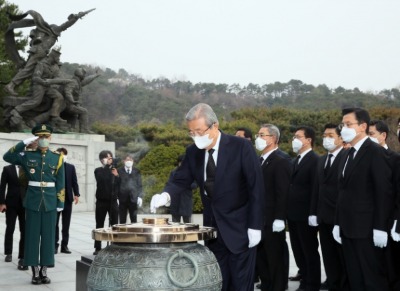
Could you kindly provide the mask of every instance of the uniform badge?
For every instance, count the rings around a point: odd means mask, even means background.
[[[30,169],[30,173],[33,174],[35,173],[35,169],[31,168],[33,169]]]

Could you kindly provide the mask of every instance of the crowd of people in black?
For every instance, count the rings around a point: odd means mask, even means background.
[[[260,155],[254,150],[252,134],[247,128],[239,128],[235,137],[220,131],[217,117],[209,105],[201,103],[193,107],[186,115],[187,126],[194,143],[186,149],[186,153],[178,158],[177,164],[161,194],[154,194],[149,207],[153,213],[160,206],[170,206],[174,221],[190,222],[193,189],[199,186],[203,207],[203,225],[216,228],[218,237],[205,243],[216,257],[221,270],[223,281],[222,290],[253,290],[255,277],[261,279],[258,289],[280,291],[288,289],[289,251],[285,235],[288,229],[292,251],[299,273],[291,280],[299,280],[298,290],[400,290],[400,178],[400,155],[387,147],[386,141],[389,135],[389,126],[381,120],[370,120],[369,112],[360,108],[342,109],[342,122],[325,124],[322,140],[326,153],[320,156],[312,150],[316,139],[315,130],[308,126],[297,126],[292,139],[292,149],[296,156],[295,160],[279,149],[280,129],[272,124],[262,124],[255,136],[254,145]],[[131,222],[137,222],[137,209],[142,206],[143,191],[140,171],[134,167],[134,159],[130,154],[124,158],[122,167],[118,168],[111,152],[104,149],[98,156],[102,166],[95,169],[96,189],[96,228],[103,228],[108,213],[109,224],[126,223],[128,214]],[[24,171],[12,164],[3,169],[0,188],[0,211],[7,210],[5,246],[6,262],[12,261],[12,238],[17,216],[20,224],[21,238],[19,252],[19,269],[25,269],[32,264],[24,264],[24,237],[25,215],[22,203],[27,185],[37,187],[36,181],[23,182]],[[72,203],[78,203],[79,195],[75,168],[67,163],[67,149],[59,148],[64,165],[58,165],[65,180],[66,197],[58,195],[62,203],[57,205],[58,215],[53,217],[57,225],[56,236],[50,239],[58,252],[58,221],[62,215],[61,252],[68,254],[68,233]],[[33,270],[33,284],[50,283],[50,279],[40,270],[40,274]],[[324,265],[327,281],[321,286],[321,260]],[[94,256],[102,249],[101,241],[94,241]],[[21,149],[39,137],[17,144]],[[38,146],[47,149],[49,143],[43,142]],[[15,149],[11,149],[5,156],[9,159]],[[33,169],[26,168],[25,172],[35,173]],[[58,184],[49,182],[50,188]],[[318,248],[321,247],[322,261]],[[9,191],[5,195],[6,184]]]

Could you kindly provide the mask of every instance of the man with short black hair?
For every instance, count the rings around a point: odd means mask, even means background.
[[[251,141],[252,143],[253,139],[252,133],[250,129],[245,127],[240,127],[242,128],[238,128],[235,134],[236,136],[240,137],[245,138],[250,141]]]
[[[296,129],[293,137],[292,146],[293,151],[298,155],[294,162],[291,176],[288,200],[288,222],[291,245],[296,263],[300,270],[302,277],[300,283],[299,290],[310,290],[314,291],[319,290],[321,282],[321,277],[320,258],[318,250],[319,244],[317,234],[319,229],[309,226],[308,222],[308,218],[310,211],[311,197],[315,181],[318,161],[318,156],[312,149],[314,143],[315,135],[314,129],[308,126],[301,126]]]
[[[137,209],[142,206],[142,181],[140,171],[134,167],[134,160],[132,155],[126,155],[124,161],[124,165],[118,169],[119,179],[119,188],[118,192],[119,206],[119,218],[121,224],[125,224],[127,220],[127,215],[129,210],[129,215],[131,223],[137,222]]]
[[[74,165],[67,162],[68,158],[68,153],[67,149],[62,147],[57,149],[57,152],[61,153],[63,156],[64,165],[65,169],[65,183],[66,195],[64,205],[64,209],[58,213],[56,226],[55,251],[56,254],[58,252],[59,230],[59,224],[60,216],[62,216],[62,234],[61,247],[60,251],[63,253],[70,254],[71,252],[68,247],[69,237],[69,231],[71,219],[72,209],[72,203],[77,204],[80,196],[76,170]]]
[[[350,143],[352,147],[344,154],[339,166],[339,192],[336,211],[335,225],[333,229],[333,233],[335,240],[342,244],[347,273],[351,290],[377,290],[382,291],[389,290],[388,281],[385,275],[384,263],[379,254],[379,249],[387,246],[390,214],[388,210],[388,203],[393,200],[392,193],[391,168],[386,155],[385,149],[368,139],[370,117],[366,110],[359,108],[348,108],[342,110],[341,136],[344,142]]]
[[[341,246],[335,241],[332,235],[332,231],[334,226],[336,203],[338,195],[338,181],[339,171],[338,167],[343,153],[343,142],[337,124],[326,124],[324,127],[323,140],[323,146],[328,152],[319,158],[317,169],[317,174],[315,186],[312,196],[311,203],[309,221],[309,225],[313,227],[318,227],[322,253],[327,279],[327,290],[336,291],[340,291],[347,290],[347,283]]]
[[[118,203],[119,175],[117,169],[113,165],[113,156],[110,150],[104,150],[99,153],[99,159],[102,165],[102,166],[95,169],[94,173],[96,181],[96,205],[95,210],[96,228],[103,228],[107,214],[108,212],[109,220],[109,226],[111,226],[118,223],[118,218],[119,214]],[[101,241],[95,240],[94,246],[95,250],[93,254],[96,256],[101,249]]]

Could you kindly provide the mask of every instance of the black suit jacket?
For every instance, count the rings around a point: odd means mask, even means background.
[[[393,212],[392,218],[390,222],[389,228],[391,228],[393,224],[394,220],[397,220],[396,232],[400,233],[400,154],[397,153],[390,149],[387,149],[387,151],[388,157],[391,165],[392,173],[393,198],[394,199],[392,212]]]
[[[188,146],[185,157],[175,174],[172,181],[168,182],[164,190],[171,195],[171,204],[177,199],[176,195],[185,189],[190,189],[192,182],[196,181],[199,187],[203,204],[203,225],[217,227],[219,236],[221,236],[227,248],[233,253],[237,254],[248,249],[248,228],[261,230],[263,226],[262,212],[263,208],[263,184],[259,159],[252,145],[248,140],[234,136],[227,135],[221,132],[221,136],[218,153],[217,165],[213,195],[211,199],[204,194],[204,182],[205,150],[198,149],[195,145]]]
[[[9,165],[4,167],[2,172],[0,186],[0,204],[6,204],[7,207],[22,207],[22,196],[19,178],[18,178],[16,169],[15,165]],[[7,187],[7,193],[5,192]]]
[[[316,172],[318,160],[318,156],[315,152],[311,150],[302,158],[300,162],[297,166],[293,165],[293,169],[291,177],[289,194],[288,201],[288,219],[295,221],[303,221],[307,222],[310,211],[312,193],[314,186],[316,176]]]
[[[287,216],[287,203],[292,165],[289,160],[279,154],[278,150],[274,150],[262,164],[262,172],[264,180],[265,212],[264,210],[265,226],[271,230],[272,230],[272,224],[275,219],[285,220]]]
[[[328,153],[320,157],[318,161],[316,181],[312,197],[311,204],[310,215],[316,215],[318,223],[334,224],[335,218],[335,212],[338,194],[338,174],[340,161],[345,151],[342,149],[337,155],[334,160],[331,166],[326,175],[324,174],[324,170],[326,162],[328,157]]]
[[[137,199],[143,196],[142,189],[142,181],[140,171],[136,168],[132,167],[130,175],[126,172],[125,167],[120,167],[118,171],[120,177],[119,186],[119,202],[124,203],[129,201],[132,203],[137,204]]]
[[[342,157],[339,167],[339,193],[336,212],[335,224],[339,225],[344,237],[357,239],[362,238],[372,238],[373,229],[384,231],[388,231],[388,225],[390,217],[390,201],[393,201],[390,163],[389,163],[385,149],[367,138],[362,145],[356,154],[352,163],[346,170],[346,174],[343,178],[343,173],[349,150]]]
[[[65,173],[65,185],[66,197],[65,202],[70,202],[71,204],[74,200],[74,196],[80,196],[79,189],[79,187],[77,179],[76,170],[74,165],[68,163],[64,163]]]

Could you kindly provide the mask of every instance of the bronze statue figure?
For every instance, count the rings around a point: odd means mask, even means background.
[[[6,122],[15,130],[23,130],[31,127],[38,123],[49,123],[57,130],[61,132],[75,130],[82,132],[90,133],[88,126],[88,111],[80,105],[80,95],[82,86],[86,85],[98,77],[99,73],[86,77],[86,71],[82,68],[76,69],[74,77],[63,77],[60,73],[60,50],[53,47],[61,33],[73,25],[79,19],[95,9],[69,15],[67,21],[60,25],[48,24],[38,12],[30,10],[21,15],[8,15],[12,21],[5,35],[5,44],[7,53],[20,70],[4,88],[9,95],[3,101],[5,109],[4,116]],[[35,26],[30,32],[29,55],[26,63],[16,48],[14,29]],[[19,98],[14,89],[27,79],[31,79],[31,95]],[[60,117],[62,111],[65,116],[73,116],[65,120]],[[79,130],[75,127],[79,120]],[[29,15],[33,19],[26,19]]]

